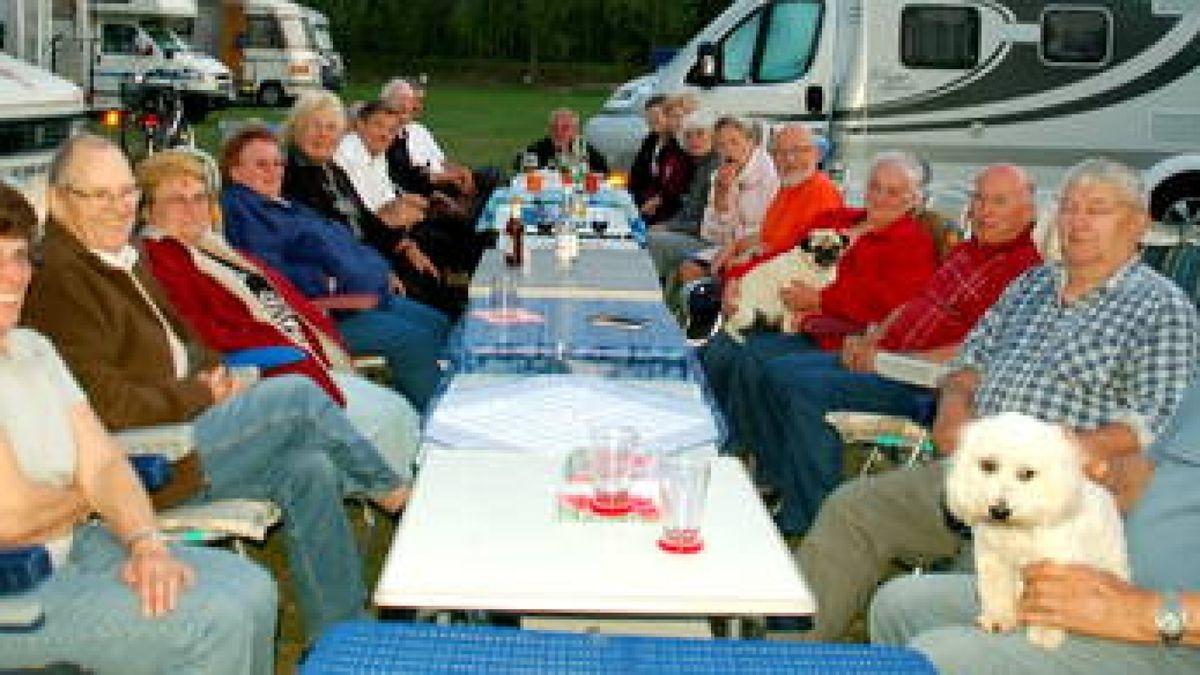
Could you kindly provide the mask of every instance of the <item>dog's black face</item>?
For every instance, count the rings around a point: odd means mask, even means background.
[[[843,234],[824,229],[809,232],[800,245],[802,250],[812,255],[813,263],[819,267],[826,268],[831,267],[837,263],[849,242],[848,237]]]

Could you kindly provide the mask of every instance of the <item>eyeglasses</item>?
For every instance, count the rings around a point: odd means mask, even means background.
[[[161,204],[177,208],[207,206],[211,201],[211,194],[205,191],[189,195],[179,194],[175,194],[155,199],[155,201]]]
[[[64,190],[78,198],[82,201],[94,204],[102,204],[112,206],[122,203],[135,202],[141,197],[141,190],[134,186],[128,186],[115,191],[105,189],[83,190],[71,185],[62,185]]]
[[[262,170],[277,168],[281,168],[285,166],[285,161],[280,158],[276,159],[266,159],[254,160],[247,163],[253,167]]]

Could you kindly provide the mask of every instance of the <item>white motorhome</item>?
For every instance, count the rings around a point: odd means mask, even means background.
[[[0,180],[22,188],[28,187],[45,174],[50,160],[59,145],[85,123],[87,111],[81,88],[62,78],[6,53],[0,53]],[[0,17],[5,49],[15,32],[6,17]]]
[[[343,58],[334,45],[330,31],[330,22],[326,15],[314,9],[305,7],[304,11],[305,17],[310,29],[313,43],[317,48],[322,58],[322,82],[324,87],[331,90],[338,91],[344,86],[346,77],[346,66]]]
[[[232,101],[234,93],[232,75],[227,67],[208,54],[193,48],[182,36],[190,33],[197,14],[196,0],[90,0],[92,20],[97,41],[91,82],[98,100],[119,96],[121,84],[136,79],[171,85],[182,94],[185,108],[195,120],[208,111],[222,107]]]
[[[1153,190],[1152,211],[1157,219],[1170,208],[1199,204],[1200,168],[1200,0],[737,0],[656,73],[623,85],[586,127],[589,140],[619,163],[628,162],[646,128],[640,119],[642,104],[650,93],[693,92],[708,110],[774,122],[802,121],[825,133],[833,146],[827,165],[840,172],[849,191],[860,189],[869,156],[881,149],[909,149],[930,162],[934,178],[931,197],[935,207],[955,214],[964,201],[969,176],[984,164],[1006,160],[1028,167],[1044,189],[1057,185],[1063,169],[1088,156],[1105,155],[1143,169]]]
[[[260,105],[279,106],[304,91],[322,88],[322,59],[305,16],[305,8],[287,0],[199,0],[199,14],[193,39],[203,48],[216,55],[233,71],[238,95],[256,100]]]

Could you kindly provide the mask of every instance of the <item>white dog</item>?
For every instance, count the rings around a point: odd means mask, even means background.
[[[737,286],[736,310],[725,319],[724,328],[738,343],[744,340],[744,332],[757,322],[775,327],[786,333],[796,332],[791,313],[784,305],[780,297],[780,291],[791,283],[798,281],[817,289],[825,288],[836,279],[837,264],[848,243],[846,236],[834,230],[822,228],[811,231],[799,245],[754,267],[741,278]]]
[[[1019,413],[1004,413],[975,421],[965,428],[946,480],[947,508],[972,529],[981,612],[977,623],[987,632],[1005,632],[1015,629],[1017,604],[1022,592],[1022,567],[1037,560],[1087,564],[1127,579],[1129,574],[1121,516],[1109,491],[1083,476],[1080,450],[1064,429]],[[1056,649],[1066,637],[1062,629],[1028,626],[1028,640],[1046,649]]]

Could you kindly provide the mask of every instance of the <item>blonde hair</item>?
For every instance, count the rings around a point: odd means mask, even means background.
[[[215,166],[211,159],[197,151],[180,148],[161,151],[148,157],[138,164],[135,170],[135,177],[142,194],[141,216],[145,221],[147,208],[154,200],[156,192],[167,181],[183,178],[191,178],[203,184],[208,193],[212,220],[215,227],[220,227],[221,215],[219,204],[219,178],[217,178]]]
[[[294,145],[296,133],[314,117],[323,113],[332,113],[343,124],[343,129],[347,123],[346,109],[338,95],[328,91],[320,91],[306,91],[299,96],[293,105],[283,125],[282,134],[283,141],[288,145]]]
[[[669,95],[663,105],[666,110],[674,109],[678,109],[684,116],[695,112],[699,110],[699,100],[694,94],[688,93]]]

